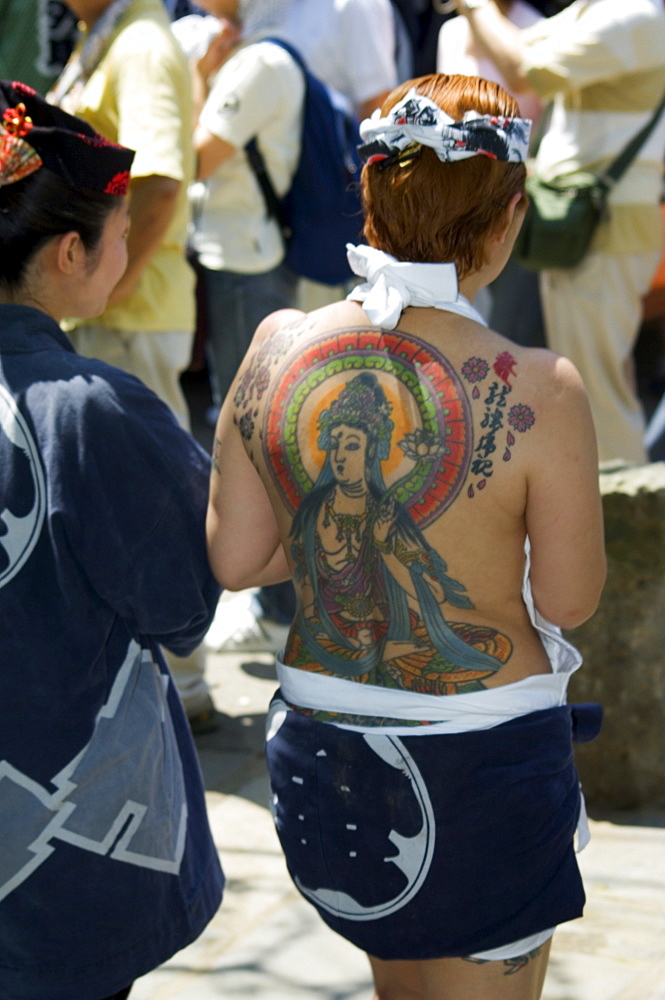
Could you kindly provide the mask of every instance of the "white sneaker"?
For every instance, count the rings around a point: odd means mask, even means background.
[[[260,605],[255,596],[257,592],[255,588],[226,596],[226,592],[220,601],[213,621],[204,640],[206,646],[216,652],[246,651],[279,653],[283,650],[289,631],[288,626],[278,624],[263,617]]]

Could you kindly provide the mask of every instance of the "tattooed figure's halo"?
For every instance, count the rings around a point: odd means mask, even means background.
[[[320,336],[295,358],[288,358],[276,378],[268,402],[262,437],[267,466],[288,508],[293,514],[314,485],[327,455],[320,447],[321,420],[347,384],[363,372],[374,373],[389,405],[393,427],[390,441],[383,444],[381,466],[384,479],[395,500],[407,506],[416,523],[425,526],[435,520],[459,493],[469,467],[472,446],[468,400],[458,376],[444,358],[430,344],[398,331],[371,330],[333,331]]]

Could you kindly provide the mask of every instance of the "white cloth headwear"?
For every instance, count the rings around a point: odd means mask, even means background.
[[[461,122],[456,122],[433,101],[412,88],[402,100],[392,108],[385,118],[381,118],[379,109],[359,126],[363,144],[359,148],[363,161],[370,164],[398,155],[414,144],[430,146],[442,162],[456,161],[479,155],[502,161],[523,162],[527,159],[531,120],[493,115],[482,115],[474,111],[466,111]]]
[[[292,0],[239,0],[238,11],[238,18],[242,26],[242,34],[244,39],[251,40],[256,35],[278,27],[282,24]]]
[[[171,24],[171,30],[189,60],[197,60],[202,58],[207,52],[214,39],[219,35],[221,28],[221,23],[219,19],[211,15],[190,14],[178,19]]]
[[[347,299],[362,302],[364,311],[373,324],[385,329],[395,329],[402,312],[408,306],[431,307],[453,312],[466,316],[485,326],[486,322],[465,297],[459,294],[456,269],[453,263],[423,263],[401,262],[391,255],[366,245],[347,244],[347,258],[354,273],[366,279],[364,283],[357,286],[347,295]]]

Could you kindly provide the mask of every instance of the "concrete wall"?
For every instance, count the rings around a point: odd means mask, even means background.
[[[576,747],[576,759],[588,802],[618,809],[654,804],[665,805],[665,462],[600,473],[605,521],[608,577],[599,608],[591,620],[566,635],[583,653],[585,663],[571,682],[568,699],[572,702],[600,701],[605,709],[603,731],[593,743]]]

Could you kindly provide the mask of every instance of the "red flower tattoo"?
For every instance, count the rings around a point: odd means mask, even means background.
[[[515,375],[515,369],[517,362],[512,355],[507,350],[497,355],[493,367],[496,374],[505,384],[511,387],[510,383],[507,379]]]

